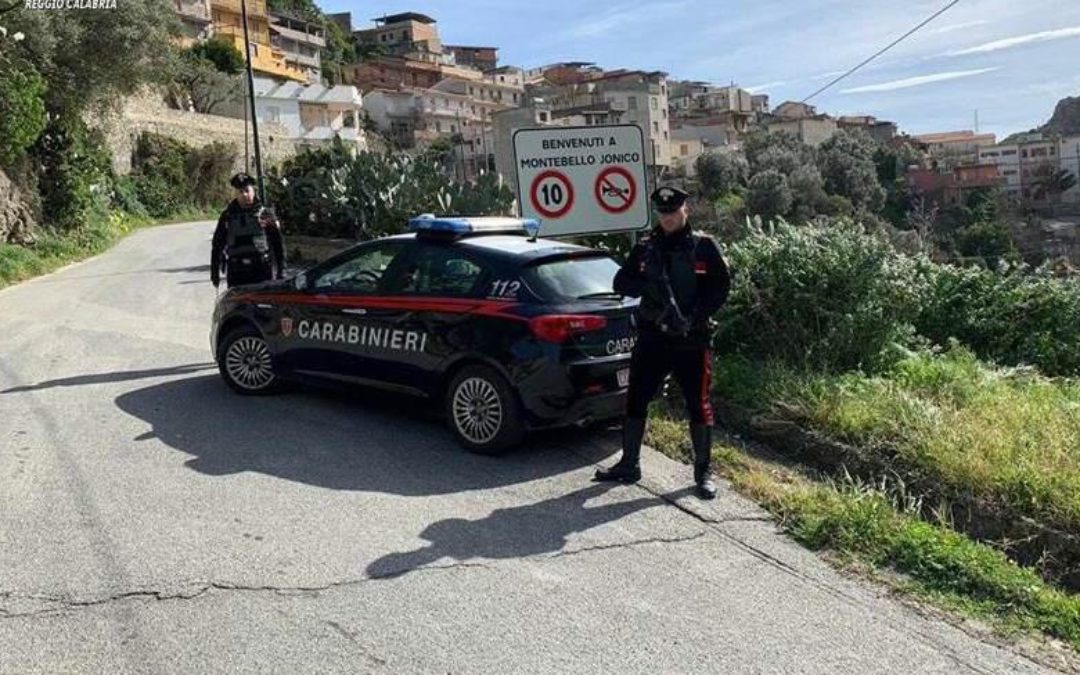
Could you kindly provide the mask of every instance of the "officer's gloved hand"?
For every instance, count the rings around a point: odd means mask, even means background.
[[[661,316],[659,323],[664,333],[679,337],[685,337],[689,335],[691,324],[675,307],[669,305]]]
[[[211,277],[211,282],[215,289],[219,288],[220,281],[221,280],[217,277]]]

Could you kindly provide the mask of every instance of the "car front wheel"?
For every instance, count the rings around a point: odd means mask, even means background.
[[[454,377],[447,391],[445,405],[448,423],[462,445],[471,451],[483,454],[496,454],[509,449],[520,443],[524,436],[525,431],[519,404],[508,382],[495,370],[487,366],[473,365],[465,368]]]
[[[253,327],[244,327],[231,331],[221,342],[218,353],[218,364],[220,373],[227,384],[236,392],[246,395],[259,395],[273,393],[279,389],[279,381],[274,371],[272,359],[268,345],[260,332]]]

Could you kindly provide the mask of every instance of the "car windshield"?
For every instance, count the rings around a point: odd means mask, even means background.
[[[525,276],[528,284],[539,296],[548,301],[560,301],[614,296],[613,287],[614,277],[619,268],[618,264],[610,257],[599,255],[588,257],[563,258],[541,263],[527,269]]]

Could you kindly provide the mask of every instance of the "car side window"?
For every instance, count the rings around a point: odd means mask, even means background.
[[[385,274],[395,259],[405,251],[405,243],[388,243],[364,249],[355,255],[318,273],[313,279],[311,288],[320,292],[330,292],[372,294],[380,292],[386,284]]]
[[[480,287],[488,275],[484,266],[453,247],[429,244],[420,246],[401,274],[387,289],[391,293],[447,297],[475,297]]]

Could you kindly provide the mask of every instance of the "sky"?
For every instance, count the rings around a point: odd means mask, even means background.
[[[615,0],[611,4],[578,0],[546,0],[528,3],[493,0],[386,0],[375,4],[356,0],[316,0],[326,12],[352,11],[354,28],[370,27],[374,16],[405,11],[418,11],[437,19],[443,43],[499,47],[500,64],[530,67],[561,61],[589,61],[607,69],[628,68],[665,71],[673,78],[736,85],[769,95],[772,106],[787,100],[801,100],[950,3],[946,0]],[[980,131],[1004,136],[1036,127],[1050,118],[1056,101],[1067,96],[1080,96],[1080,0],[963,0],[878,59],[808,102],[831,114],[869,114],[899,123],[901,130],[913,134],[974,128],[977,113]]]

